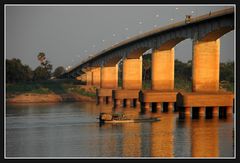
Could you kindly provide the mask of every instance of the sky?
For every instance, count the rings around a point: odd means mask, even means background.
[[[69,66],[73,67],[90,56],[130,37],[183,20],[185,19],[185,15],[192,15],[193,17],[229,7],[231,6],[201,5],[188,6],[184,5],[165,5],[131,6],[123,5],[119,6],[115,5],[101,5],[97,6],[87,5],[76,5],[66,6],[60,5],[56,6],[42,5],[20,5],[7,5],[5,8],[5,13],[6,55],[7,59],[17,58],[21,59],[22,63],[30,66],[33,70],[40,64],[37,58],[38,53],[44,52],[47,58],[51,63],[54,69],[59,66],[67,67]],[[221,37],[220,62],[234,61],[234,32],[232,31]],[[175,58],[184,62],[192,59],[192,41],[187,39],[175,46]]]

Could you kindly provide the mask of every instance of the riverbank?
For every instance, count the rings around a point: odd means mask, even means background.
[[[76,101],[81,102],[79,101],[90,102],[94,102],[95,100],[94,98],[74,93],[64,94],[59,95],[57,94],[43,94],[29,93],[25,93],[23,94],[17,95],[13,97],[9,98],[7,98],[7,103],[49,103],[66,102],[72,102]]]
[[[7,84],[7,88],[6,101],[8,103],[49,103],[68,102],[72,102],[76,101],[77,102],[81,101],[94,102],[95,100],[96,87],[93,86],[81,85],[71,83],[51,82],[36,83],[18,84]]]
[[[31,82],[27,83],[7,84],[6,99],[7,103],[42,103],[71,102],[78,101],[91,102],[96,101],[96,91],[97,87],[93,86],[85,85],[76,81],[49,80],[50,81],[46,81],[35,83]],[[185,81],[181,79],[175,79],[175,89],[179,91],[187,92],[191,92],[191,88],[192,86],[190,81]],[[220,82],[220,91],[229,91],[233,92],[233,84],[226,82]],[[151,88],[150,80],[147,82],[143,83],[143,89]]]

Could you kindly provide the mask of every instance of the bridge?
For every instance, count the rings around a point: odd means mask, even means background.
[[[223,92],[219,90],[220,39],[220,37],[234,29],[234,8],[228,8],[193,18],[187,17],[185,20],[138,35],[124,41],[99,52],[94,56],[76,66],[61,76],[61,78],[73,78],[79,80],[85,80],[88,85],[94,85],[98,87],[97,92],[97,103],[101,103],[104,101],[113,102],[114,108],[121,107],[134,107],[140,105],[143,112],[151,109],[159,112],[168,110],[179,111],[179,115],[185,116],[196,113],[203,117],[209,114],[214,116],[222,114],[232,114],[233,110],[233,101],[234,95],[230,92]],[[193,43],[192,70],[192,92],[179,92],[174,90],[174,47],[182,41],[190,38]],[[152,49],[152,61],[151,65],[152,69],[151,90],[142,90],[142,56],[148,49]],[[118,63],[123,60],[123,76],[121,89],[118,86]]]

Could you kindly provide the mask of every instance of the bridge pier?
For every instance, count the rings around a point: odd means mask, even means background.
[[[212,109],[212,115],[215,117],[219,116],[219,107],[214,106]]]
[[[162,50],[155,49],[152,55],[152,90],[167,91],[171,90],[171,92],[174,88],[174,48],[170,48],[172,49]]]
[[[92,71],[90,70],[86,72],[86,79],[87,83],[85,84],[89,85],[92,85],[93,84],[92,81]]]
[[[141,108],[146,108],[146,109],[146,110],[150,110],[150,104],[152,104],[152,111],[155,106],[157,110],[161,112],[174,111],[174,103],[176,102],[176,98],[177,92],[173,91],[163,92],[164,91],[148,90],[141,90],[139,93],[139,100],[143,106]],[[147,109],[146,107],[146,103],[147,105]]]
[[[139,105],[138,98],[139,90],[133,90],[121,89],[117,89],[112,91],[112,95],[114,100],[114,107],[122,106],[123,107],[138,107]],[[134,102],[135,100],[136,102]],[[135,105],[133,104],[135,103]]]
[[[200,114],[198,115],[202,117],[205,116],[206,112],[206,108],[202,106],[202,107],[197,108],[200,109],[198,111],[200,112],[197,114]]]
[[[105,99],[105,103],[112,103],[112,91],[118,87],[118,66],[117,64],[114,66],[106,66],[101,68],[100,71],[100,76],[101,74],[100,81],[100,88],[96,90],[97,105],[99,102],[101,103],[104,101],[99,101],[98,103],[98,99],[103,98]]]
[[[193,82],[192,91],[195,92],[214,92],[219,91],[219,74],[220,54],[220,41],[218,38],[215,42],[215,40],[211,41],[195,41],[193,47],[194,45],[193,66],[192,70]]]
[[[77,77],[76,76],[76,80],[79,80],[83,82],[86,82],[87,80],[86,74],[83,74],[81,75]]]
[[[101,69],[102,68],[98,67],[96,68],[95,68],[91,70],[92,72],[92,84],[95,86],[100,87],[101,75],[101,71],[100,73]]]
[[[136,59],[134,58],[127,58],[123,60],[123,75],[122,88],[125,89],[138,90],[142,88],[142,57],[140,57]]]
[[[180,108],[185,108],[185,110],[181,109],[180,113],[179,111],[179,115],[181,117],[183,115],[180,115],[181,114],[190,115],[191,117],[191,109],[194,110],[192,109],[198,108],[198,112],[199,116],[205,117],[209,114],[213,117],[218,117],[216,116],[222,117],[231,116],[232,114],[233,98],[233,94],[230,92],[207,92],[209,93],[201,92],[189,92],[187,93],[178,93],[177,96],[177,106]],[[212,109],[209,111],[210,113],[207,114],[207,109]],[[192,112],[192,118],[193,116],[193,110]]]
[[[161,102],[157,102],[156,109],[157,107],[157,110],[161,111],[162,109],[162,103]]]
[[[200,40],[194,40],[193,62],[192,73],[193,71],[192,89],[191,93],[178,93],[177,103],[178,107],[199,107],[199,116],[203,116],[207,117],[208,114],[207,109],[211,108],[210,115],[215,116],[219,115],[220,118],[222,114],[227,115],[231,115],[233,109],[226,109],[233,106],[233,94],[230,92],[219,92],[219,75],[220,53],[220,41],[218,36],[222,34],[220,30],[220,33],[210,33]],[[224,107],[223,112],[217,107]]]
[[[147,103],[152,103],[152,106],[155,106],[154,102],[155,104],[156,102],[156,109],[161,111],[166,112],[169,110],[174,111],[174,104],[176,101],[176,96],[177,92],[174,92],[174,48],[172,48],[172,44],[168,45],[171,43],[166,43],[160,49],[156,49],[153,51],[152,58],[152,90],[141,91],[139,94],[139,99],[142,104]]]
[[[142,57],[138,57],[140,58],[125,58],[123,61],[123,74],[122,89],[119,89],[113,90],[113,98],[116,103],[118,99],[119,100],[126,101],[126,103],[122,105],[124,106],[122,107],[129,107],[133,106],[134,107],[139,105],[138,98],[138,93],[142,86]],[[114,104],[114,106],[117,106],[117,104]],[[130,104],[132,103],[133,105]],[[134,104],[135,102],[135,106]]]

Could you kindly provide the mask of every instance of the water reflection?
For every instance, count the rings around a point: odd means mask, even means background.
[[[210,119],[199,118],[198,120],[192,120],[191,127],[191,135],[192,145],[191,143],[192,151],[192,156],[195,157],[218,157],[219,155],[219,151],[218,132],[218,125],[219,119],[216,118]]]
[[[133,123],[129,123],[127,124],[123,124],[123,152],[123,156],[126,157],[140,157],[141,155],[141,150],[140,152],[141,146],[140,128],[140,124],[136,125]]]
[[[97,105],[94,103],[63,103],[61,104],[17,105],[8,105],[7,110],[7,156],[15,156],[56,157],[162,157],[229,157],[233,156],[233,122],[232,118],[224,119],[206,119],[202,118],[198,119],[185,118],[184,120],[180,120],[177,113],[155,113],[147,112],[144,114],[140,114],[140,108],[118,108],[114,111],[111,104],[105,104]],[[97,118],[100,112],[124,112],[128,117],[133,118],[160,116],[161,121],[155,122],[137,123],[115,124],[105,124],[100,127]]]
[[[164,115],[161,119],[161,122],[153,123],[152,122],[151,129],[151,143],[152,141],[151,148],[151,156],[156,157],[173,157],[173,140],[174,134],[173,136],[174,126],[174,122],[173,124],[174,116],[176,116],[172,113],[160,113]]]

